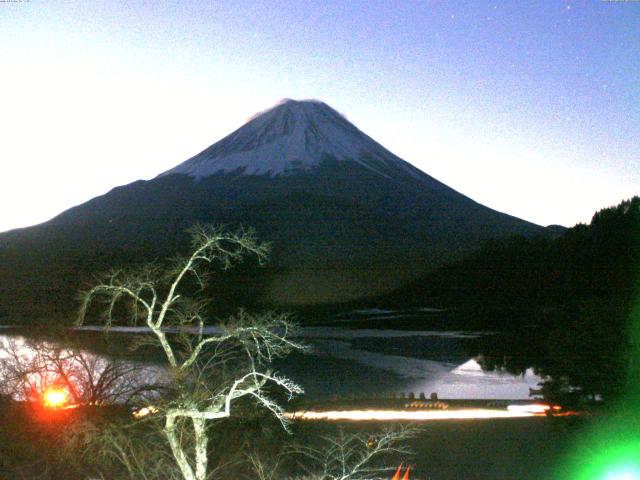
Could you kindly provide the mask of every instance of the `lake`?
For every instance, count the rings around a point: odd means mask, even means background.
[[[307,326],[300,329],[300,339],[311,347],[306,354],[297,353],[276,362],[275,367],[279,373],[290,378],[304,387],[306,398],[315,399],[339,397],[356,398],[406,397],[411,393],[417,398],[422,392],[427,397],[434,392],[442,399],[490,399],[521,400],[530,398],[530,389],[537,389],[542,380],[530,368],[521,375],[482,370],[478,357],[471,355],[473,342],[492,333],[480,332],[363,328],[351,328],[349,318],[362,322],[363,314],[356,312],[351,318],[347,313],[336,316],[337,322],[322,326]],[[20,352],[27,360],[33,354],[25,344],[25,339],[31,336],[26,329],[20,331],[5,329],[0,338],[0,345],[7,345],[9,340],[17,341],[22,345]],[[372,310],[366,316],[371,319],[385,319],[385,325],[393,325],[392,317],[407,319],[397,312]],[[132,337],[145,329],[120,327],[113,330]],[[87,340],[96,335],[94,327],[86,327],[83,336]],[[95,359],[99,354],[82,352]],[[209,333],[215,334],[216,328],[208,328]]]
[[[477,359],[469,356],[467,343],[485,334],[474,332],[454,332],[356,329],[328,327],[303,328],[304,339],[311,349],[306,355],[296,354],[277,364],[281,372],[304,386],[307,395],[311,398],[339,396],[374,397],[406,396],[412,392],[417,398],[422,392],[428,397],[433,392],[443,399],[530,399],[529,389],[538,388],[542,379],[529,369],[524,375],[483,371]]]
[[[529,388],[536,388],[541,380],[529,369],[522,375],[483,371],[477,354],[479,341],[497,339],[497,334],[486,332],[429,330],[392,322],[386,317],[383,324],[394,328],[354,328],[349,316],[342,316],[336,321],[320,326],[305,326],[300,329],[301,337],[311,348],[307,354],[296,353],[276,364],[277,371],[303,385],[309,398],[319,400],[337,397],[363,399],[406,396],[411,392],[417,397],[437,392],[440,399],[488,399],[521,400],[529,399]],[[434,479],[447,480],[462,478],[470,480],[494,479],[498,480],[551,478],[545,470],[553,467],[576,440],[573,429],[577,425],[573,417],[502,419],[498,421],[459,421],[433,422],[411,441],[411,448],[417,453],[412,463],[415,471]],[[22,347],[17,350],[26,362],[33,357],[29,342],[36,348],[47,343],[47,333],[6,328],[0,335],[0,346],[12,341]],[[98,326],[72,332],[75,341],[84,346],[82,357],[101,368],[102,350],[99,343],[103,337]],[[313,434],[335,433],[337,428],[370,428],[371,424],[334,424],[322,422],[298,422],[296,433],[303,440]],[[114,343],[125,344],[145,329],[114,328],[110,336]],[[143,362],[142,378],[147,379],[163,375],[156,362]],[[209,328],[208,333],[215,334],[217,329]],[[0,348],[0,359],[7,357]]]

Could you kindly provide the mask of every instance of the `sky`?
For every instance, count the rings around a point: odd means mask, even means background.
[[[275,0],[233,1],[16,1],[0,0],[0,231],[39,223],[122,184],[155,177],[229,134],[254,114],[285,98],[322,100],[343,114],[359,128],[394,153],[453,188],[487,206],[542,225],[588,222],[595,211],[640,193],[640,1],[482,1]]]

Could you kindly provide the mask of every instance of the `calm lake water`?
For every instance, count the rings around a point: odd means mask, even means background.
[[[276,363],[276,370],[304,387],[307,398],[314,399],[334,397],[356,397],[365,398],[406,395],[412,393],[417,397],[423,392],[427,397],[433,392],[443,399],[528,399],[531,388],[537,388],[542,379],[529,370],[523,375],[483,371],[477,359],[469,355],[469,343],[488,333],[437,331],[350,328],[347,316],[343,315],[332,326],[301,327],[301,338],[311,347],[306,354],[296,353]],[[34,354],[24,344],[28,333],[5,330],[0,337],[0,346],[6,346],[12,341],[22,345],[20,352],[27,359]],[[400,317],[398,313],[373,310],[368,317],[386,319],[385,326],[391,317]],[[136,335],[141,329],[119,328],[118,331]],[[0,348],[0,359],[7,356]]]
[[[537,388],[542,379],[529,370],[523,375],[483,371],[477,359],[467,355],[467,343],[484,334],[472,332],[454,332],[356,329],[329,327],[303,328],[305,341],[312,349],[307,355],[296,354],[276,364],[280,371],[303,385],[308,396],[312,398],[339,396],[377,397],[413,393],[417,398],[421,392],[428,397],[433,391],[442,399],[530,399],[529,389]]]

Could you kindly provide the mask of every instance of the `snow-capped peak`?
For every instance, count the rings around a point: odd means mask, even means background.
[[[414,168],[397,157],[359,130],[342,115],[323,102],[312,100],[299,101],[285,100],[269,110],[255,115],[243,126],[223,139],[186,161],[159,176],[178,173],[201,178],[220,172],[239,171],[244,174],[255,175],[265,174],[272,175],[286,174],[310,169],[324,160],[354,161],[382,175],[388,176],[389,168],[402,170],[414,174]]]

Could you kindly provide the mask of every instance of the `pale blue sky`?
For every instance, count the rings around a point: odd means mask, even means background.
[[[44,221],[65,209],[128,182],[149,178],[187,159],[240,126],[248,117],[284,98],[316,98],[325,101],[390,150],[436,178],[487,206],[542,224],[587,222],[594,211],[640,192],[640,2],[558,1],[276,1],[89,2],[32,0],[20,3],[0,2],[0,176],[0,231]]]

